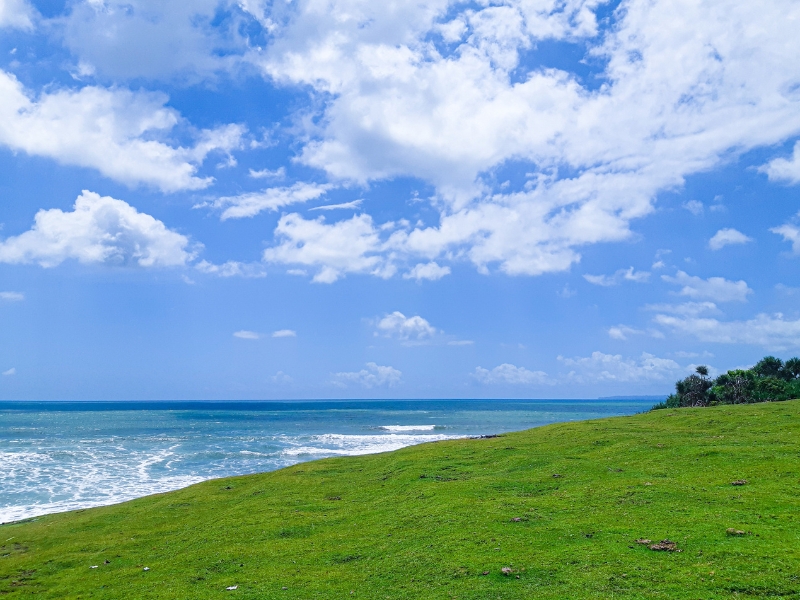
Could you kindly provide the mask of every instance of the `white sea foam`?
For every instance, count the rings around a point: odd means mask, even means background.
[[[379,429],[385,430],[391,432],[398,432],[421,431],[433,431],[437,425],[427,424],[425,425],[388,425],[380,426]]]
[[[436,441],[460,437],[440,434],[430,435],[387,434],[383,435],[363,435],[325,434],[310,437],[310,439],[293,441],[282,453],[288,456],[312,456],[316,457],[340,455],[359,455],[386,452],[425,442]]]

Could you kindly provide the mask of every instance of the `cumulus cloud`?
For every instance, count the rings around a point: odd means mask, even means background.
[[[368,389],[376,387],[393,387],[401,382],[402,372],[390,366],[380,366],[373,362],[368,362],[365,369],[355,372],[341,372],[334,375],[334,383],[343,387],[352,384],[356,384]]]
[[[644,352],[639,359],[624,358],[620,355],[613,355],[595,351],[588,357],[565,358],[561,356],[557,357],[570,371],[567,377],[572,380],[585,383],[612,381],[621,382],[628,382],[648,380],[664,380],[675,376],[681,372],[681,366],[671,359],[661,358]]]
[[[718,231],[709,241],[709,247],[713,250],[719,250],[728,245],[735,245],[744,244],[753,241],[753,239],[733,228],[725,228]]]
[[[266,272],[262,264],[256,263],[245,263],[234,261],[227,261],[219,265],[211,263],[203,259],[194,266],[200,272],[207,274],[225,278],[231,277],[258,278],[266,277]]]
[[[629,238],[631,221],[651,213],[658,192],[680,186],[687,175],[712,168],[734,153],[782,141],[800,132],[800,96],[796,92],[800,43],[793,25],[800,9],[792,0],[777,0],[767,7],[730,0],[709,3],[632,0],[614,14],[612,26],[598,32],[595,14],[597,3],[575,1],[542,11],[528,2],[458,6],[444,0],[420,5],[412,0],[389,3],[336,0],[324,4],[305,0],[292,3],[291,16],[275,29],[272,44],[255,60],[275,82],[310,87],[327,99],[302,148],[299,161],[327,172],[332,179],[363,183],[398,176],[418,177],[436,186],[435,206],[440,212],[439,226],[415,229],[381,250],[436,260],[444,256],[464,257],[484,271],[495,265],[505,273],[533,275],[567,269],[580,258],[580,246]],[[590,58],[603,60],[602,86],[592,90],[564,70],[525,66],[521,54],[544,39],[586,42]],[[511,160],[526,163],[531,174],[523,190],[494,193],[486,173]]]
[[[486,384],[504,384],[517,385],[548,384],[553,383],[544,371],[531,371],[523,367],[518,367],[512,364],[504,363],[490,370],[477,366],[472,376],[479,381]]]
[[[241,330],[233,333],[233,336],[240,339],[254,340],[258,340],[261,336],[259,333],[247,330]]]
[[[123,201],[84,190],[76,200],[73,211],[65,212],[59,209],[41,210],[35,215],[34,225],[29,231],[0,241],[0,263],[37,263],[44,267],[54,267],[71,258],[82,263],[101,263],[117,265],[137,265],[141,267],[165,267],[182,266],[194,258],[194,253],[188,249],[190,239],[169,229],[160,221],[147,214],[141,213]]]
[[[395,311],[379,320],[376,325],[376,335],[383,335],[387,337],[393,337],[405,341],[413,340],[418,341],[429,339],[438,333],[437,329],[430,325],[428,321],[420,316],[407,317],[399,311]]]
[[[259,4],[252,0],[239,2],[212,0],[194,0],[190,2],[161,2],[157,0],[90,0],[70,3],[68,13],[58,21],[57,25],[67,47],[82,63],[89,64],[99,75],[117,80],[129,78],[176,79],[193,82],[205,77],[211,77],[219,72],[234,69],[247,49],[247,39],[239,31],[248,25],[245,6]]]
[[[679,294],[693,298],[710,300],[716,302],[747,302],[747,296],[753,292],[744,280],[733,281],[720,277],[712,277],[705,279],[695,276],[691,276],[682,271],[678,271],[675,277],[662,275],[663,280],[670,283],[683,286]]]
[[[769,179],[773,181],[780,181],[792,184],[800,183],[800,142],[796,142],[794,146],[793,153],[790,158],[776,158],[760,168],[759,170],[767,174]]]
[[[297,337],[295,330],[285,329],[274,331],[271,335],[271,337],[276,338]]]
[[[29,3],[25,0],[0,0],[0,28],[13,28],[25,30],[29,30],[33,28],[33,20],[35,16],[35,11]]]
[[[239,218],[252,217],[265,210],[275,211],[283,207],[316,199],[331,189],[329,185],[309,184],[300,182],[290,187],[283,187],[269,188],[262,191],[230,197],[222,197],[208,203],[197,204],[196,208],[208,206],[222,210],[221,217],[222,221],[233,218]]]
[[[10,302],[15,302],[24,300],[25,298],[24,294],[19,292],[4,291],[0,293],[0,300]]]
[[[412,268],[409,272],[403,274],[403,278],[408,279],[416,279],[417,281],[426,280],[437,280],[451,273],[450,267],[438,265],[436,262],[432,261],[428,263],[419,263]]]
[[[632,281],[638,283],[643,283],[649,281],[650,273],[642,271],[636,272],[632,266],[627,269],[620,269],[610,276],[604,275],[591,275],[585,274],[583,277],[589,282],[593,284],[607,287],[616,285],[623,281]]]
[[[239,125],[229,125],[213,130],[204,130],[198,133],[196,144],[192,147],[173,146],[157,138],[170,132],[181,121],[178,112],[164,106],[168,98],[163,94],[86,86],[77,91],[61,90],[43,93],[35,100],[13,75],[0,70],[0,143],[13,150],[51,158],[64,164],[96,169],[106,176],[127,185],[148,184],[167,192],[206,188],[214,179],[196,177],[197,167],[213,151],[229,152],[238,147],[244,130]]]
[[[369,215],[357,215],[348,220],[327,224],[323,217],[308,221],[297,213],[282,216],[275,231],[279,244],[264,251],[263,260],[270,263],[292,264],[319,268],[312,281],[320,283],[332,283],[347,273],[370,273],[384,278],[393,276],[397,269],[380,253],[384,245]]]
[[[728,344],[749,344],[763,347],[771,351],[794,349],[800,347],[800,320],[788,320],[780,312],[772,315],[760,314],[752,319],[741,321],[724,321],[709,317],[670,315],[659,314],[654,317],[655,322],[683,334],[693,336],[701,341]]]
[[[695,200],[691,200],[684,203],[683,207],[695,216],[699,216],[703,214],[705,209],[704,205],[702,202]]]
[[[788,223],[771,229],[770,231],[782,236],[786,242],[790,242],[792,245],[792,251],[796,254],[800,254],[800,228],[796,225]]]

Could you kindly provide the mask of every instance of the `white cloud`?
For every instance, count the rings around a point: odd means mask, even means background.
[[[296,331],[287,329],[283,329],[275,331],[271,334],[271,337],[276,338],[297,337]]]
[[[44,267],[53,267],[71,258],[83,263],[101,263],[123,265],[134,264],[143,267],[160,267],[183,266],[194,257],[194,253],[188,250],[189,238],[170,230],[160,221],[147,214],[141,213],[125,202],[84,190],[76,200],[73,212],[65,212],[59,209],[39,210],[35,216],[35,223],[29,231],[0,241],[0,263],[37,263]]]
[[[691,213],[696,216],[701,216],[704,212],[704,206],[702,202],[695,200],[691,200],[684,203],[683,207]]]
[[[620,269],[610,276],[604,275],[590,275],[586,274],[582,276],[589,282],[593,284],[607,287],[616,285],[623,281],[632,281],[638,283],[643,283],[648,281],[650,273],[641,271],[635,272],[633,266],[626,269]]]
[[[323,217],[308,221],[297,213],[282,216],[274,233],[280,240],[279,245],[265,250],[263,256],[264,261],[271,263],[293,264],[319,268],[312,281],[322,283],[332,283],[347,273],[369,273],[383,277],[391,277],[396,270],[381,254],[383,244],[370,216],[364,214],[331,224],[326,224]]]
[[[334,383],[338,385],[345,386],[349,384],[355,384],[360,385],[366,388],[383,387],[393,387],[401,382],[402,372],[390,366],[380,366],[373,362],[366,363],[366,368],[356,372],[342,372],[334,374]]]
[[[622,341],[627,340],[629,336],[634,335],[640,335],[645,334],[645,331],[636,329],[625,325],[620,325],[609,328],[608,333],[609,337],[613,339],[622,340]]]
[[[428,321],[420,316],[407,317],[399,311],[395,311],[379,320],[376,326],[376,335],[381,334],[387,337],[392,337],[406,341],[412,340],[419,341],[431,338],[438,333],[437,329],[430,325]]]
[[[432,261],[428,263],[420,263],[416,265],[408,272],[402,275],[404,279],[416,279],[417,281],[426,280],[437,280],[451,273],[450,267],[437,265],[437,263]]]
[[[709,247],[713,250],[719,250],[728,245],[744,244],[753,241],[753,239],[735,229],[729,228],[725,228],[718,231],[709,241]]]
[[[247,5],[258,4],[252,0],[242,2],[211,0],[194,0],[190,2],[164,2],[157,0],[88,0],[69,4],[69,12],[55,23],[68,49],[83,63],[91,65],[100,75],[117,80],[129,78],[164,79],[177,79],[192,83],[221,71],[235,69],[247,47],[247,39],[239,32],[249,24],[243,21],[244,13],[236,8],[238,3],[245,11]]]
[[[647,309],[656,312],[661,312],[680,315],[681,316],[697,316],[704,313],[718,313],[720,312],[715,303],[709,302],[688,302],[677,304],[653,304],[644,306]]]
[[[86,86],[78,91],[62,90],[43,93],[35,101],[12,74],[0,70],[0,143],[13,150],[51,158],[63,164],[93,168],[110,178],[128,185],[147,184],[168,192],[206,188],[214,179],[196,177],[197,167],[209,153],[216,151],[228,152],[239,146],[244,129],[236,124],[199,132],[196,144],[192,147],[173,146],[157,139],[172,131],[181,119],[177,112],[165,106],[167,98],[163,94]]]
[[[330,189],[330,185],[308,184],[300,182],[290,187],[283,187],[269,188],[259,192],[249,193],[231,197],[221,197],[211,202],[198,204],[196,208],[208,206],[222,210],[221,219],[242,218],[254,216],[265,210],[275,211],[283,207],[316,199],[325,193]]]
[[[452,346],[469,346],[474,345],[474,341],[470,340],[452,340],[447,342],[447,345]]]
[[[203,259],[195,265],[196,269],[204,273],[225,278],[230,277],[257,278],[266,277],[266,272],[262,264],[256,263],[245,263],[234,261],[228,261],[219,265],[211,263]]]
[[[769,179],[773,181],[782,181],[791,184],[795,184],[800,183],[800,142],[796,142],[793,151],[791,158],[776,158],[760,168],[759,170],[767,174]]]
[[[275,375],[270,378],[273,383],[282,384],[289,384],[293,382],[293,378],[279,370]]]
[[[33,29],[33,22],[35,15],[35,11],[29,3],[25,0],[0,0],[0,28],[13,28],[27,30]]]
[[[259,333],[247,330],[241,330],[233,333],[233,336],[242,339],[253,340],[257,340],[261,337]]]
[[[597,36],[594,2],[566,2],[552,8],[510,0],[504,4],[458,5],[442,0],[421,5],[411,0],[388,3],[339,0],[324,3],[302,0],[292,3],[291,15],[274,32],[274,42],[254,60],[278,83],[309,86],[327,99],[318,120],[310,119],[300,161],[325,170],[332,179],[361,182],[398,176],[418,177],[436,186],[435,205],[440,211],[440,226],[414,230],[385,250],[432,259],[452,255],[467,258],[483,271],[494,265],[507,274],[536,274],[567,269],[580,258],[580,246],[630,237],[630,222],[651,213],[658,192],[681,186],[687,175],[712,168],[736,153],[779,142],[800,132],[800,95],[796,90],[800,44],[794,27],[800,8],[790,0],[777,0],[764,7],[732,0],[710,3],[631,0],[613,16],[613,24]],[[536,67],[520,76],[521,54],[545,39],[586,41],[590,58],[606,61],[600,88],[588,89],[566,71]],[[524,191],[492,194],[485,174],[512,159],[530,165],[532,175]],[[456,45],[449,51],[431,42],[440,36]]]
[[[749,344],[763,347],[773,351],[792,349],[800,347],[800,320],[787,320],[780,312],[773,315],[761,314],[752,319],[744,321],[721,321],[716,318],[666,315],[659,314],[654,317],[655,322],[678,332],[695,337],[701,341],[728,344]]]
[[[11,302],[21,301],[25,299],[24,293],[16,292],[4,291],[0,293],[0,300]]]
[[[320,210],[325,211],[345,209],[358,209],[364,201],[360,199],[344,203],[324,205],[311,208],[309,210],[313,211]]]
[[[792,251],[796,254],[800,254],[800,227],[793,224],[787,224],[789,223],[770,229],[770,231],[783,237],[785,242],[790,242],[792,245]]]
[[[2,372],[2,375],[5,376],[11,376],[16,374],[16,368],[14,367]]]
[[[682,271],[678,271],[675,277],[662,275],[663,280],[670,283],[683,286],[679,294],[693,298],[710,300],[716,302],[729,302],[733,301],[742,302],[747,301],[747,296],[753,292],[744,280],[734,281],[728,280],[721,277],[712,277],[705,279],[695,276],[691,276]]]
[[[486,384],[505,384],[518,385],[547,384],[552,383],[550,379],[544,371],[531,371],[523,367],[518,367],[512,364],[504,363],[490,370],[480,367],[476,367],[473,377],[479,381]]]
[[[674,376],[682,371],[681,366],[671,359],[660,358],[644,352],[639,359],[626,359],[619,355],[611,355],[596,351],[589,357],[566,358],[559,356],[559,360],[570,369],[567,378],[580,382],[587,383],[609,381],[626,382],[648,380],[663,380]]]
[[[249,169],[249,177],[256,179],[282,179],[286,176],[286,172],[285,167],[280,167],[274,170],[265,169],[261,170],[257,170]]]

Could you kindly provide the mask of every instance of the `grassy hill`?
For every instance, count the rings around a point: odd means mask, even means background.
[[[431,443],[384,454],[304,463],[272,473],[205,482],[182,490],[102,508],[66,513],[0,526],[0,598],[354,598],[528,599],[533,598],[799,598],[800,586],[800,400],[780,403],[655,411],[637,416],[553,425],[494,438]],[[655,551],[649,547],[668,538],[678,551]]]

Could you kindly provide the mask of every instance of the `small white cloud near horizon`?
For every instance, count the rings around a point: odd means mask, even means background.
[[[450,267],[446,266],[441,266],[434,261],[427,263],[420,263],[416,265],[408,272],[402,275],[404,279],[414,279],[418,282],[425,280],[435,281],[451,273]]]
[[[728,245],[736,245],[745,244],[754,240],[752,238],[732,228],[724,228],[716,232],[708,242],[710,249],[717,251]]]
[[[407,317],[402,313],[398,311],[394,312],[385,316],[377,322],[376,327],[375,335],[382,335],[386,337],[392,337],[404,341],[420,341],[432,338],[439,332],[425,319],[418,315],[417,316]]]
[[[618,285],[621,281],[632,281],[638,283],[644,283],[648,281],[650,276],[649,272],[642,271],[636,272],[632,266],[627,269],[620,269],[610,276],[604,275],[595,275],[583,274],[585,280],[592,284],[607,287]]]
[[[695,276],[691,276],[682,271],[678,271],[675,276],[662,275],[662,280],[674,284],[684,286],[677,294],[699,299],[706,299],[716,302],[747,302],[747,296],[753,292],[744,280],[733,281],[720,277],[712,277],[705,279]]]
[[[196,253],[188,249],[189,241],[187,237],[167,228],[164,223],[145,213],[141,213],[124,201],[85,190],[76,200],[72,211],[66,212],[59,209],[42,209],[37,212],[31,229],[19,235],[0,240],[0,263],[17,264],[37,263],[44,268],[56,267],[69,258],[85,264],[100,263],[115,265],[137,265],[141,267],[167,267],[184,266],[195,257]]]
[[[11,302],[16,302],[25,300],[25,294],[18,292],[4,291],[0,293],[0,300]]]
[[[393,387],[401,382],[402,372],[390,366],[382,366],[372,362],[368,362],[365,369],[355,372],[340,372],[335,374],[333,382],[337,386],[345,387],[349,384],[358,384],[365,388],[370,389],[376,387]]]
[[[247,330],[241,330],[233,333],[233,336],[240,339],[254,340],[258,340],[261,336],[259,333]]]
[[[509,363],[504,363],[490,370],[478,366],[472,374],[473,377],[482,383],[487,384],[532,385],[533,384],[549,384],[553,383],[545,371],[531,371],[523,367],[518,367]]]
[[[660,325],[670,328],[676,332],[695,337],[702,342],[729,344],[745,344],[759,346],[771,351],[781,351],[800,348],[800,320],[787,320],[781,312],[770,315],[762,313],[749,320],[725,321],[708,317],[656,314],[653,320]]]
[[[278,371],[275,375],[273,375],[270,379],[273,383],[280,384],[288,384],[293,382],[293,378],[282,371]]]
[[[3,372],[2,373],[3,376],[11,376],[16,374],[16,368],[14,367],[11,368]]]
[[[297,337],[295,330],[285,329],[274,331],[271,335],[271,337],[276,338]]]
[[[595,351],[588,357],[567,358],[559,355],[558,360],[571,369],[565,378],[581,383],[591,383],[611,381],[626,382],[648,380],[663,380],[683,372],[679,364],[670,359],[660,358],[648,353],[643,352],[639,359],[627,359],[619,355],[613,355]]]

